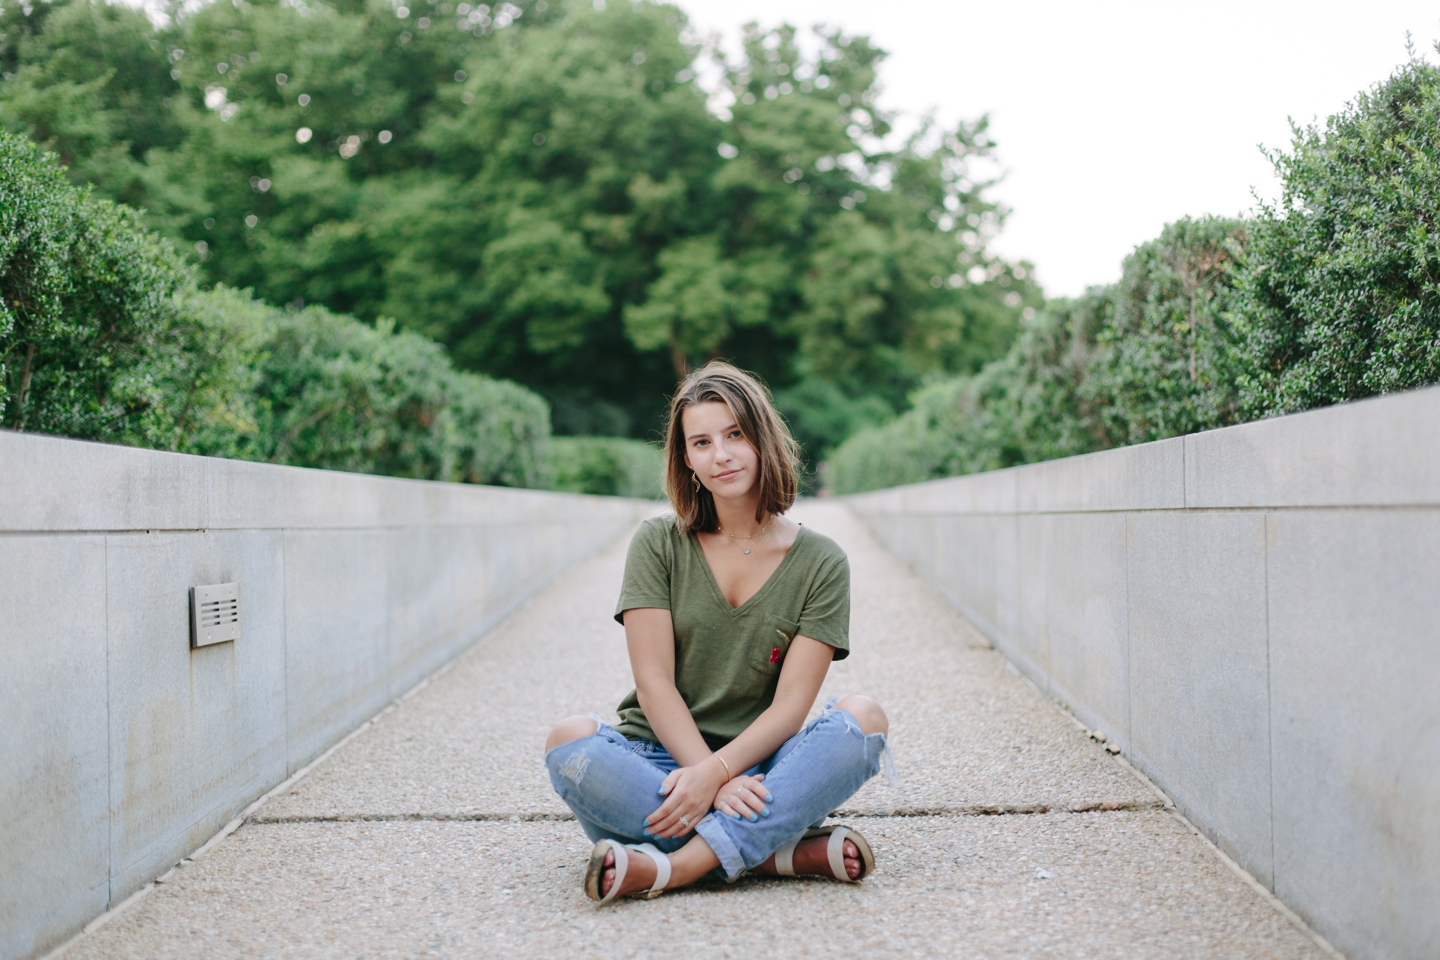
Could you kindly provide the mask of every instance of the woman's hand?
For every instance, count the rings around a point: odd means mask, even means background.
[[[676,769],[665,778],[659,792],[667,798],[645,821],[647,833],[665,839],[687,835],[709,812],[726,775],[719,765],[703,762],[693,766]]]
[[[764,773],[751,777],[743,774],[730,780],[721,787],[714,800],[714,809],[735,819],[744,817],[754,821],[761,816],[769,816],[768,803],[772,801],[771,793],[761,783],[765,778]]]

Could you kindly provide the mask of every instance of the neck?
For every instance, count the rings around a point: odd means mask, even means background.
[[[737,501],[732,501],[715,498],[715,506],[719,524],[727,533],[740,537],[750,536],[759,530],[767,518],[757,522],[755,518],[759,497],[750,496]]]

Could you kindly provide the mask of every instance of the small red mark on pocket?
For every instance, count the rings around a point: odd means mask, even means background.
[[[781,649],[777,647],[772,650],[770,657],[770,664],[779,663],[782,658]]]

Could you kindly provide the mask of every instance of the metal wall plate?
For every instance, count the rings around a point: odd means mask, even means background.
[[[190,590],[191,642],[192,648],[236,640],[241,636],[241,620],[239,602],[238,583],[231,583],[195,586]]]

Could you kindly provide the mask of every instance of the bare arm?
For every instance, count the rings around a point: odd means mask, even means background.
[[[660,608],[633,608],[623,612],[628,651],[640,706],[660,741],[682,767],[694,766],[704,761],[711,753],[675,684],[674,631],[671,610]]]

